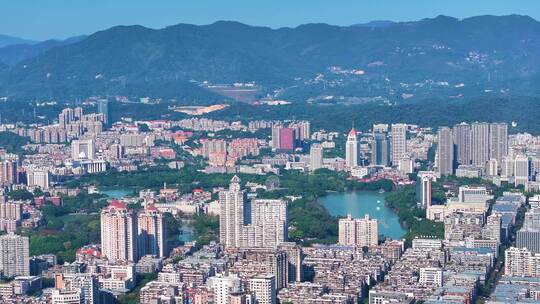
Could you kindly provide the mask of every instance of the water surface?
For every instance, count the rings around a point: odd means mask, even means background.
[[[363,218],[365,214],[369,214],[371,218],[378,219],[378,229],[379,235],[383,235],[395,239],[401,239],[406,232],[400,225],[398,216],[390,208],[385,206],[385,194],[371,191],[359,191],[355,192],[335,193],[330,193],[319,200],[322,205],[334,216],[345,216],[350,213],[354,218]]]
[[[133,189],[125,188],[107,188],[105,189],[100,189],[100,193],[104,194],[113,199],[120,199],[126,196],[135,194]]]

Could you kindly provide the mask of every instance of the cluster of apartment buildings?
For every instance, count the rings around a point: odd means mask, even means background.
[[[15,232],[19,227],[30,228],[35,228],[41,226],[43,217],[41,212],[36,205],[31,203],[31,201],[24,201],[9,199],[3,193],[0,197],[0,231],[4,231],[8,233]]]
[[[377,285],[369,291],[369,303],[415,303],[419,301],[426,303],[472,303],[476,300],[479,286],[485,283],[487,273],[493,268],[495,258],[493,252],[480,248],[473,248],[452,245],[440,239],[425,239],[417,238],[412,241],[412,247],[406,249],[402,256],[392,267],[384,278],[384,282]]]
[[[539,195],[528,198],[528,209],[525,214],[522,226],[516,233],[516,239],[514,245],[505,250],[504,267],[504,274],[498,282],[493,293],[490,298],[491,303],[524,302],[531,302],[540,301],[540,204],[540,196]]]
[[[54,280],[54,288],[44,289],[42,298],[35,300],[55,304],[78,303],[92,304],[101,303],[115,303],[117,297],[130,291],[135,287],[138,273],[151,273],[160,270],[169,253],[167,247],[167,230],[161,213],[152,204],[137,212],[128,208],[123,202],[114,200],[101,213],[101,246],[88,246],[77,250],[77,261],[70,264],[57,265],[55,256],[51,262],[48,257],[34,257],[29,260],[29,247],[28,238],[11,234],[0,237],[0,258],[5,264],[0,263],[2,274],[6,277],[14,277],[20,281],[22,276],[34,275]],[[25,294],[30,293],[27,289],[21,291],[15,287],[9,288],[14,283],[7,283],[5,293],[1,294],[3,301],[23,301]]]
[[[534,191],[539,163],[533,147],[540,146],[538,139],[524,135],[508,136],[508,125],[501,123],[462,123],[451,128],[441,127],[435,136],[431,130],[405,124],[376,124],[368,134],[351,129],[345,143],[345,157],[324,158],[325,149],[334,149],[339,133],[322,131],[312,132],[308,121],[252,121],[246,126],[241,123],[198,118],[177,121],[119,122],[106,131],[102,128],[109,123],[108,103],[102,101],[97,114],[84,114],[81,108],[62,110],[57,125],[25,128],[13,127],[11,131],[30,138],[35,143],[27,147],[36,153],[20,161],[16,155],[0,152],[0,182],[6,187],[49,190],[55,191],[55,177],[103,172],[111,168],[133,170],[139,165],[154,165],[157,158],[176,160],[176,150],[155,145],[156,141],[175,142],[185,152],[208,159],[207,173],[235,172],[254,173],[237,164],[246,158],[257,158],[261,148],[272,147],[274,154],[246,161],[261,174],[278,173],[276,167],[314,172],[323,168],[350,172],[351,176],[367,181],[389,177],[397,184],[411,183],[407,174],[415,172],[421,160],[427,160],[430,147],[437,142],[434,171],[418,172],[418,206],[426,210],[426,218],[444,224],[444,239],[419,238],[412,241],[412,247],[406,249],[403,241],[379,241],[377,220],[367,216],[357,219],[348,216],[338,221],[338,244],[303,247],[288,241],[288,200],[249,198],[236,175],[227,189],[220,189],[217,202],[206,204],[213,194],[200,190],[181,197],[175,189],[162,189],[159,194],[149,190],[139,192],[146,208],[138,211],[129,208],[125,202],[113,200],[101,213],[101,244],[79,249],[75,263],[63,265],[46,262],[46,257],[28,259],[28,239],[11,233],[0,237],[0,269],[5,277],[15,277],[14,281],[0,288],[1,299],[15,303],[30,300],[20,296],[38,288],[33,273],[55,280],[55,287],[44,291],[43,301],[54,303],[107,303],[135,286],[137,274],[157,272],[157,278],[140,288],[139,303],[224,303],[355,303],[368,296],[371,303],[470,303],[477,299],[479,286],[484,284],[495,266],[501,244],[512,244],[519,209],[525,205],[525,196],[508,192],[493,202],[494,197],[487,187],[463,186],[442,205],[432,204],[432,185],[442,174],[475,177],[485,176],[496,182],[510,182]],[[519,300],[536,299],[540,281],[539,274],[540,198],[529,198],[530,210],[526,213],[524,225],[517,233],[516,245],[505,251],[505,276],[498,282],[492,300],[498,302],[514,288]],[[164,212],[176,214],[205,212],[219,215],[219,244],[214,243],[199,250],[188,244],[185,251],[169,259]],[[19,203],[3,201],[0,205],[0,229],[13,232],[25,218]],[[241,138],[226,139],[216,138],[210,133],[226,130],[255,132],[262,129],[271,129],[271,139]],[[194,133],[178,129],[209,132],[193,146],[187,145]],[[179,169],[183,164],[175,161],[168,164]],[[146,124],[151,131],[140,131],[140,124]],[[312,141],[308,154],[305,148],[307,141]],[[70,141],[70,146],[54,144]]]
[[[217,171],[221,168],[226,173],[228,168],[234,169],[237,161],[248,156],[255,157],[259,155],[259,147],[266,144],[265,142],[260,143],[258,139],[254,138],[237,138],[229,141],[222,139],[204,139],[200,140],[201,146],[200,150],[195,151],[195,155],[200,155],[207,159],[209,167],[207,170]]]
[[[273,149],[281,151],[293,152],[296,148],[301,147],[302,143],[310,139],[311,135],[311,127],[310,122],[306,121],[295,121],[287,124],[277,123],[272,125],[272,136],[271,145]]]

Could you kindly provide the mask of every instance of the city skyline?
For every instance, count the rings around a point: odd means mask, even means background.
[[[465,0],[445,1],[423,0],[225,0],[79,0],[22,0],[3,3],[0,25],[0,303],[51,304],[83,304],[138,303],[143,304],[430,303],[540,303],[540,121],[540,19],[539,0]]]
[[[306,289],[324,283],[329,290],[309,294],[314,302],[336,296],[355,304],[354,299],[411,299],[407,292],[410,287],[418,288],[413,297],[418,300],[435,299],[454,287],[453,283],[461,280],[460,273],[482,265],[482,275],[506,269],[508,273],[536,278],[540,274],[520,265],[537,265],[537,254],[509,248],[504,263],[495,264],[497,248],[515,238],[532,252],[537,251],[538,210],[527,211],[523,228],[516,232],[512,226],[527,199],[521,190],[540,193],[540,158],[530,154],[540,147],[540,136],[509,131],[507,122],[475,122],[435,127],[409,124],[406,119],[343,132],[332,129],[321,129],[316,121],[304,120],[250,120],[246,122],[231,122],[202,117],[169,120],[115,121],[108,128],[102,109],[83,105],[60,110],[56,120],[50,125],[4,125],[5,130],[29,141],[41,149],[23,160],[5,150],[0,156],[4,168],[0,180],[5,186],[26,188],[30,199],[18,201],[10,190],[0,203],[0,229],[7,231],[29,231],[31,253],[42,247],[41,255],[21,259],[15,267],[5,260],[4,268],[14,269],[13,276],[29,267],[31,276],[16,278],[5,286],[39,280],[50,267],[62,267],[63,273],[56,276],[49,303],[58,304],[68,299],[96,304],[96,297],[107,290],[119,291],[139,298],[141,304],[149,304],[167,291],[166,298],[189,297],[192,291],[175,288],[182,283],[193,284],[198,304],[204,304],[213,296],[218,304],[254,299],[260,303],[295,302],[306,297]],[[40,243],[40,231],[52,230],[59,234],[80,235],[78,229],[63,229],[68,218],[91,221],[81,227],[91,231],[90,239],[77,240],[73,253],[75,259],[65,259],[65,247],[49,249]],[[370,189],[365,198],[359,198],[343,212],[323,201],[326,195],[347,197],[344,185],[359,192]],[[138,195],[121,194],[116,198],[105,190],[103,182],[114,183],[122,178],[122,186],[138,186]],[[460,283],[464,301],[474,301],[477,279]],[[368,296],[361,291],[368,278],[380,278]],[[135,277],[150,272],[157,272],[157,278],[142,285]],[[506,286],[505,277],[498,282],[492,295],[495,299]],[[413,225],[393,233],[389,228],[394,222]],[[538,208],[540,199],[538,195],[528,200],[532,208]],[[440,264],[440,258],[447,258],[447,251],[456,263]],[[316,275],[309,279],[303,267],[313,267]],[[516,192],[496,192],[503,183]],[[25,240],[19,238],[24,257],[28,256]],[[480,184],[472,186],[464,177],[478,178]],[[420,274],[407,276],[407,284],[400,282],[403,272]],[[0,244],[6,255],[14,254],[10,246]],[[454,156],[454,151],[462,151],[462,164]],[[68,207],[71,213],[51,213],[50,208],[59,212]],[[79,183],[87,178],[95,179],[95,183]],[[56,255],[68,262],[59,266]],[[65,184],[58,181],[58,176],[70,182]],[[97,265],[100,273],[89,272]],[[358,202],[368,208],[361,212]],[[226,259],[233,263],[224,269]],[[51,162],[52,155],[62,162]]]

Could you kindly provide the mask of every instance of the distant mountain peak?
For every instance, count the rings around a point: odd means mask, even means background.
[[[29,40],[17,37],[6,35],[4,35],[0,34],[0,47],[9,46],[7,45],[24,44],[33,44],[37,43],[37,41]]]
[[[80,36],[77,36],[68,38],[63,40],[57,39],[52,39],[37,43],[31,44],[27,43],[23,43],[8,45],[0,48],[0,63],[7,66],[12,66],[20,62],[40,55],[52,48],[65,45],[76,43],[85,39],[86,38],[85,34]]]
[[[240,26],[244,27],[245,26],[250,26],[238,21],[228,20],[219,20],[215,22],[208,25],[211,26]]]
[[[379,28],[385,28],[394,25],[395,23],[394,21],[386,20],[375,20],[366,23],[362,23],[353,25],[354,26],[360,27]]]
[[[459,19],[458,18],[446,15],[441,15],[443,14],[439,15],[434,18],[432,18],[432,20],[439,21],[459,21]]]
[[[409,23],[420,24],[426,23],[431,24],[455,24],[460,22],[461,21],[457,18],[445,15],[439,15],[433,18],[425,18],[417,22],[411,22]]]

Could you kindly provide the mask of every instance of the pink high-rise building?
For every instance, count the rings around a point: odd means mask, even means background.
[[[296,133],[294,129],[290,128],[283,128],[278,132],[280,132],[279,137],[280,141],[279,142],[279,148],[280,150],[293,151],[296,147]]]

